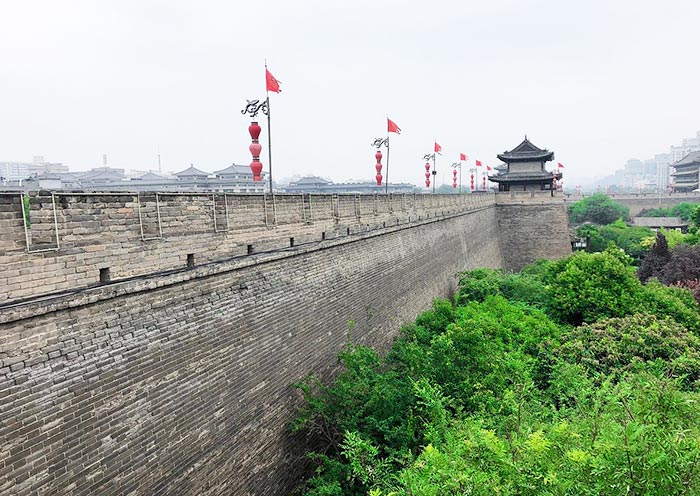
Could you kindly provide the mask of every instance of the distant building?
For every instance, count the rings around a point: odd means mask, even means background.
[[[672,188],[677,192],[690,192],[700,187],[700,151],[694,151],[687,154],[684,158],[677,162],[670,164],[675,170],[671,175],[673,179]]]
[[[696,138],[687,138],[682,140],[682,144],[679,146],[670,146],[670,163],[672,164],[681,160],[687,155],[691,152],[700,151],[700,131],[696,131]]]
[[[192,166],[169,177],[151,172],[135,177],[126,177],[124,169],[105,167],[98,167],[86,172],[35,175],[26,181],[21,187],[26,190],[43,189],[65,189],[95,191],[194,191],[244,193],[261,193],[269,190],[269,184],[263,173],[263,181],[253,181],[253,175],[249,167],[234,164],[225,169],[217,171],[212,174],[198,169]]]
[[[34,156],[32,162],[16,162],[10,161],[0,162],[0,185],[4,186],[15,185],[21,185],[22,182],[31,176],[50,173],[62,173],[68,171],[68,167],[60,163],[45,162],[44,156]]]
[[[507,170],[500,172],[494,176],[489,176],[489,180],[498,183],[498,190],[503,192],[512,191],[528,191],[553,190],[553,184],[555,177],[558,181],[563,175],[559,172],[550,172],[545,169],[545,163],[554,159],[554,153],[546,149],[540,149],[530,142],[526,136],[523,142],[512,150],[496,156],[507,165]]]
[[[657,189],[663,191],[667,189],[669,185],[670,163],[671,154],[657,154],[653,157],[656,163]]]
[[[331,194],[336,193],[384,193],[386,190],[385,185],[379,186],[372,182],[354,183],[334,183],[316,176],[307,176],[289,184],[284,190],[286,193],[327,193]],[[406,183],[389,183],[388,188],[388,193],[413,193],[417,189],[414,185]]]
[[[677,230],[686,233],[689,225],[689,224],[678,217],[633,217],[631,225],[648,227],[657,232],[660,228]]]

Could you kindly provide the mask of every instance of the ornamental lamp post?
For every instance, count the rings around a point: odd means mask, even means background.
[[[381,173],[382,167],[381,161],[383,156],[381,149],[382,145],[387,147],[387,160],[388,162],[388,157],[389,137],[385,138],[376,138],[371,146],[377,147],[377,152],[375,153],[376,163],[375,167],[376,171],[376,175],[375,178],[377,182],[377,186],[381,186],[382,181],[383,177]],[[385,193],[389,194],[388,193],[388,163],[387,166],[387,181],[385,184]]]
[[[431,154],[427,154],[423,156],[423,160],[428,161],[432,159],[433,163],[433,168],[432,173],[433,177],[432,192],[434,195],[435,191],[436,175],[437,173],[435,168],[436,152]],[[430,183],[429,178],[427,176],[426,187],[429,187]],[[430,166],[429,161],[426,165],[426,170],[429,170]]]
[[[262,181],[262,171],[263,165],[260,161],[260,155],[262,148],[259,142],[259,137],[261,132],[261,128],[255,118],[261,110],[264,115],[268,115],[268,105],[267,101],[253,100],[246,100],[247,104],[241,112],[243,114],[249,114],[252,119],[251,123],[248,129],[252,142],[249,148],[253,159],[250,165],[251,171],[253,174],[253,181]],[[269,179],[270,183],[270,191],[272,194],[272,174],[270,169]]]

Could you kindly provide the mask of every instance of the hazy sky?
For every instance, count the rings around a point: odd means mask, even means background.
[[[274,177],[315,174],[342,180],[374,177],[373,138],[385,135],[387,113],[404,131],[392,139],[390,180],[422,183],[424,154],[431,151],[435,137],[445,151],[437,164],[439,185],[460,152],[492,165],[498,163],[495,155],[518,144],[526,133],[536,145],[553,150],[569,184],[622,167],[628,158],[648,158],[700,130],[700,2],[696,0],[579,0],[353,1],[65,0],[0,0],[0,160],[29,160],[36,154],[81,170],[100,165],[105,152],[111,166],[132,169],[156,168],[159,146],[164,170],[179,171],[191,164],[208,171],[250,162],[248,119],[239,113],[247,99],[264,98],[264,58],[282,84],[283,93],[271,95]]]

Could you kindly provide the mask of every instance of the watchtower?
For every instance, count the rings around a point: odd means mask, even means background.
[[[526,135],[524,140],[512,150],[496,156],[508,166],[506,170],[488,178],[489,180],[498,183],[500,192],[517,191],[533,191],[554,190],[554,179],[559,180],[563,175],[559,172],[550,172],[545,169],[545,163],[554,159],[554,153],[546,149],[540,149],[529,141]]]

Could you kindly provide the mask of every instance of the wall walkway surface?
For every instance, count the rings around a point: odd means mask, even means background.
[[[291,384],[314,372],[327,380],[338,368],[337,353],[349,342],[386,348],[402,324],[413,319],[437,296],[448,296],[455,288],[457,272],[470,268],[503,266],[494,195],[325,195],[254,196],[250,195],[93,195],[41,193],[30,198],[30,227],[25,234],[20,195],[0,194],[0,302],[0,494],[145,495],[286,494],[299,480],[305,441],[287,428],[300,399]]]

